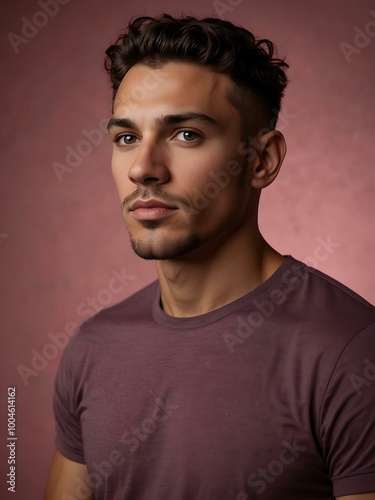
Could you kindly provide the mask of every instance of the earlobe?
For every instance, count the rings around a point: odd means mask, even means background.
[[[251,180],[251,187],[258,189],[263,189],[272,183],[278,175],[287,150],[284,136],[279,130],[272,130],[262,135],[258,140],[259,147],[257,149],[257,160],[253,166],[253,174]]]

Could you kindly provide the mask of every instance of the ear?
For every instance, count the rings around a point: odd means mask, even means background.
[[[257,138],[257,144],[256,148],[257,152],[257,157],[252,168],[252,175],[250,183],[253,188],[262,189],[271,184],[277,176],[279,172],[287,150],[285,139],[282,133],[277,130],[271,130]]]

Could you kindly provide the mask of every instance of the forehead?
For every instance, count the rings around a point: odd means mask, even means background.
[[[227,99],[227,92],[233,87],[229,75],[213,72],[210,68],[196,64],[173,62],[164,64],[161,68],[154,69],[142,64],[138,64],[132,67],[125,76],[120,85],[114,103],[114,111],[116,115],[142,112],[166,114],[178,110],[201,111],[215,116],[220,119],[229,119],[237,115],[237,111]]]

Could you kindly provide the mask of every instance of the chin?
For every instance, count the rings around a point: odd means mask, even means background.
[[[173,239],[171,238],[154,238],[140,239],[130,236],[131,244],[134,251],[138,256],[146,260],[163,260],[176,259],[185,255],[200,247],[202,243],[199,237],[194,234],[190,234],[187,236]]]

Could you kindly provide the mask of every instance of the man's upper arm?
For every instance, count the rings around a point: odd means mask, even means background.
[[[66,458],[57,451],[56,451],[52,461],[46,489],[45,500],[62,500],[66,494],[70,496],[67,498],[86,500],[94,500],[94,497],[89,486],[89,478],[86,466],[87,465],[72,461]]]

